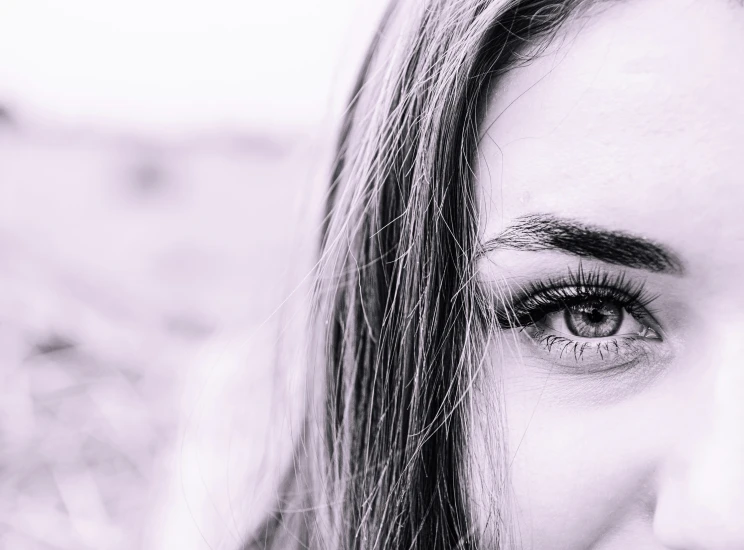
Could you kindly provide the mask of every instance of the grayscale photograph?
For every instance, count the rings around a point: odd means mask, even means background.
[[[0,550],[744,550],[744,152],[744,2],[738,0],[178,0],[0,0]]]

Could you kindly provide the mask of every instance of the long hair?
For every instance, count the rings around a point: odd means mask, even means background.
[[[323,224],[311,330],[316,346],[311,354],[309,394],[305,424],[274,510],[243,548],[250,549],[471,549],[480,545],[467,492],[473,483],[465,466],[470,422],[469,394],[486,353],[486,343],[492,331],[486,301],[477,284],[478,218],[473,170],[484,107],[505,72],[537,55],[581,2],[574,0],[409,0],[391,5],[368,53],[343,122]],[[511,546],[506,498],[508,481],[505,460],[495,460],[500,486],[489,491],[504,498],[494,503],[489,517],[496,547]],[[500,396],[494,395],[494,411],[498,413]]]

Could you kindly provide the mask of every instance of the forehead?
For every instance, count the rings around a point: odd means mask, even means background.
[[[620,3],[601,3],[566,26],[548,50],[525,66],[513,70],[498,84],[485,116],[477,164],[477,183],[485,211],[485,236],[497,234],[516,217],[534,213],[554,213],[613,228],[629,230],[691,252],[710,252],[711,239],[734,238],[744,243],[744,217],[740,214],[744,191],[744,9],[725,0],[634,0]]]

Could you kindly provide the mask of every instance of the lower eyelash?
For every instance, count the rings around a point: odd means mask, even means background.
[[[595,342],[589,341],[580,341],[555,334],[550,334],[538,326],[533,325],[529,327],[522,327],[520,332],[525,332],[536,344],[542,347],[550,354],[556,356],[559,360],[567,357],[572,358],[578,363],[585,359],[590,360],[596,357],[603,361],[612,356],[617,357],[628,351],[638,351],[637,338],[631,336],[617,337]],[[593,354],[590,358],[588,354]]]
[[[553,353],[553,348],[559,347],[558,353],[560,359],[566,355],[574,357],[578,361],[582,360],[586,352],[595,351],[603,361],[608,355],[615,354],[619,354],[622,343],[615,338],[605,341],[595,343],[591,342],[580,342],[556,335],[547,335],[538,342],[545,347],[549,353]]]

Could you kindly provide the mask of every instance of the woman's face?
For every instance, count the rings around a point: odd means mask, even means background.
[[[525,549],[744,549],[744,9],[731,0],[637,0],[601,6],[568,26],[547,53],[505,77],[488,108],[478,160],[477,178],[483,215],[482,237],[489,250],[479,261],[481,282],[493,291],[501,332],[475,398],[476,411],[487,411],[498,381],[505,394],[507,453],[518,538]],[[492,459],[497,434],[485,415],[477,415],[473,452],[475,511],[487,532]]]

